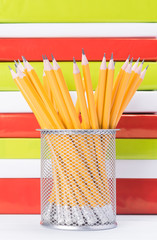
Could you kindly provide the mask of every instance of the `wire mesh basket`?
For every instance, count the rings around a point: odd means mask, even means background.
[[[41,130],[41,224],[50,226],[55,228],[77,230],[92,230],[107,229],[116,227],[116,189],[115,166],[115,140],[116,130],[107,130],[100,129],[96,130]]]

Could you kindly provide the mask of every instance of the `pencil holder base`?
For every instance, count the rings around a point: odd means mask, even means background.
[[[92,231],[107,230],[112,229],[117,227],[117,223],[115,222],[109,225],[92,226],[80,226],[82,227],[76,226],[71,226],[59,225],[61,226],[57,225],[54,225],[50,224],[42,223],[42,221],[39,223],[45,227],[47,227],[53,229],[60,230],[75,231]]]
[[[114,228],[117,226],[116,221],[116,189],[115,166],[115,138],[116,130],[107,130],[100,129],[96,130],[45,130],[41,131],[41,224],[55,229],[88,231],[93,230],[101,230]]]

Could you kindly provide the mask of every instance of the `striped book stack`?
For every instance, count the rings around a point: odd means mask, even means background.
[[[36,130],[39,126],[33,114],[12,79],[8,68],[8,64],[14,69],[14,60],[18,60],[19,56],[24,55],[35,68],[41,79],[43,66],[42,59],[42,54],[46,54],[50,60],[52,52],[61,67],[74,102],[76,101],[76,95],[74,81],[72,73],[72,59],[74,55],[77,61],[81,61],[81,50],[83,46],[90,63],[94,91],[97,84],[99,67],[104,51],[108,61],[113,51],[116,64],[115,76],[129,54],[136,61],[140,55],[141,60],[145,60],[143,68],[149,64],[149,68],[143,82],[126,109],[118,125],[121,130],[117,134],[116,146],[117,152],[116,168],[117,182],[117,214],[157,214],[157,134],[157,84],[157,14],[156,10],[157,4],[155,0],[149,1],[149,6],[146,0],[140,1],[132,0],[128,6],[124,0],[108,2],[100,0],[95,3],[88,0],[76,2],[71,0],[54,2],[50,0],[45,1],[17,0],[13,1],[9,0],[4,1],[0,0],[1,9],[0,20],[0,117],[0,213],[7,214],[35,214],[40,213],[40,134]],[[122,11],[117,11],[120,7]]]

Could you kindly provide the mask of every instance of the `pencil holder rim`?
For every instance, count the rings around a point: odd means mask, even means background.
[[[42,132],[40,133],[47,132],[49,134],[59,134],[57,135],[64,134],[99,134],[97,135],[101,134],[99,135],[106,134],[113,134],[120,130],[121,129],[38,129],[36,130]]]

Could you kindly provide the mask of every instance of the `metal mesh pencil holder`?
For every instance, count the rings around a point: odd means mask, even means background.
[[[107,229],[116,227],[116,190],[115,167],[115,140],[116,130],[107,130],[99,129],[97,130],[41,130],[41,224],[61,229],[82,230],[92,230]]]

